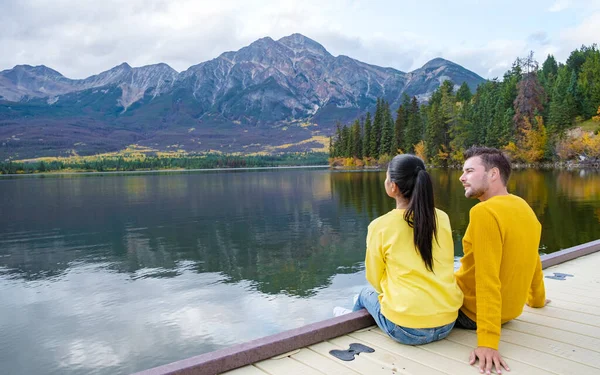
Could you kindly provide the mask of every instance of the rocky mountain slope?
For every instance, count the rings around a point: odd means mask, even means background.
[[[47,155],[86,154],[117,150],[134,143],[160,150],[175,149],[200,152],[214,150],[226,152],[287,151],[315,149],[330,134],[336,121],[349,121],[373,109],[378,97],[384,97],[394,109],[398,107],[403,94],[414,95],[423,100],[445,80],[449,79],[457,85],[466,82],[473,90],[484,78],[452,62],[438,58],[409,73],[367,64],[346,56],[332,56],[322,45],[300,34],[294,34],[275,41],[267,36],[235,52],[225,52],[215,59],[195,65],[180,73],[163,63],[136,68],[124,63],[105,72],[80,80],[70,79],[47,67],[22,65],[0,72],[0,158],[21,158]]]

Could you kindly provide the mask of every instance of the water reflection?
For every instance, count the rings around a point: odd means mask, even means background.
[[[286,171],[282,172],[200,174],[192,175],[147,176],[7,180],[1,181],[4,195],[15,196],[3,204],[2,210],[11,214],[1,217],[0,259],[5,268],[1,272],[6,276],[28,280],[59,276],[75,262],[107,262],[111,270],[133,275],[140,269],[155,269],[153,277],[178,276],[177,263],[182,260],[193,261],[194,272],[220,272],[228,283],[250,279],[259,291],[273,294],[283,292],[303,296],[311,295],[316,289],[328,285],[328,279],[342,269],[352,273],[362,258],[364,240],[357,236],[343,236],[339,233],[355,233],[364,231],[364,222],[352,217],[339,217],[337,203],[332,194],[329,172]],[[22,195],[24,190],[30,190],[34,194]]]
[[[128,274],[133,278],[139,269],[153,269],[152,277],[178,276],[177,263],[191,260],[195,272],[219,272],[227,282],[250,280],[260,292],[307,296],[326,284],[331,276],[340,272],[353,272],[360,268],[364,249],[364,237],[368,222],[395,207],[382,188],[385,173],[381,172],[269,171],[257,173],[216,173],[140,176],[97,176],[93,178],[57,178],[0,180],[2,196],[0,226],[0,276],[30,280],[59,277],[75,262],[106,262],[111,270]],[[527,171],[515,171],[510,181],[509,190],[529,201],[543,225],[542,247],[550,252],[599,238],[600,176],[597,171]],[[432,170],[437,206],[449,213],[455,235],[456,255],[462,254],[460,241],[468,223],[468,213],[475,201],[464,198],[458,170]]]
[[[288,170],[282,171],[201,173],[191,174],[0,179],[0,314],[0,362],[7,373],[127,373],[195,355],[330,317],[333,305],[346,305],[365,282],[362,270],[367,223],[395,206],[383,189],[384,172],[344,172]],[[543,225],[542,248],[549,252],[600,238],[600,176],[597,172],[541,171],[516,171],[508,188],[530,202]],[[437,205],[451,217],[457,256],[462,253],[461,240],[468,223],[468,210],[477,202],[464,198],[458,171],[432,170]]]

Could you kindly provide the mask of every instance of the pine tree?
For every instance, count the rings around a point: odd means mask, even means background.
[[[342,129],[342,157],[347,157],[345,158],[352,156],[351,153],[351,144],[352,146],[351,134],[350,130],[345,124]]]
[[[469,147],[474,144],[472,137],[472,109],[473,107],[470,101],[463,101],[458,103],[458,107],[456,117],[456,125],[449,131],[451,139],[450,142],[450,149],[456,153],[462,152]],[[461,162],[464,160],[459,159],[455,161]]]
[[[414,95],[410,104],[408,126],[407,124],[406,132],[404,149],[409,153],[414,153],[414,147],[422,138],[421,115],[417,99]]]
[[[469,102],[472,98],[472,94],[470,89],[467,83],[463,82],[459,89],[457,90],[456,97],[456,101],[461,102]]]
[[[378,159],[380,150],[381,137],[383,122],[383,104],[382,106],[383,99],[378,98],[377,101],[376,110],[372,129],[371,134],[370,149],[370,153],[373,158]]]
[[[352,135],[351,140],[352,138],[352,145],[351,156],[359,158],[362,158],[362,144],[361,129],[360,120],[356,119],[352,126],[352,130],[351,131]]]
[[[363,156],[365,157],[369,157],[371,156],[370,149],[371,135],[372,131],[371,116],[370,112],[367,112],[367,113],[364,125],[363,144]]]
[[[441,101],[441,106],[443,121],[443,126],[441,130],[441,134],[439,135],[441,142],[440,147],[445,150],[448,150],[450,141],[449,134],[450,129],[455,126],[456,106],[456,100],[453,91],[453,85],[451,81],[447,80],[439,87],[442,94]]]
[[[331,153],[332,157],[336,158],[337,157],[341,157],[342,155],[342,148],[343,144],[342,135],[341,123],[339,122],[340,121],[336,122],[336,129],[335,136],[333,144],[333,150]]]
[[[505,117],[506,112],[504,108],[504,102],[502,97],[498,94],[496,104],[491,121],[485,135],[485,145],[491,147],[499,148],[505,145],[509,142],[509,134],[510,128],[506,128]],[[507,125],[510,126],[511,122]]]
[[[553,55],[549,54],[546,59],[542,65],[542,69],[539,70],[538,74],[538,78],[542,86],[547,93],[551,91],[558,73],[558,65]]]
[[[389,154],[391,153],[392,146],[393,132],[393,122],[390,110],[388,101],[382,101],[382,129],[380,145],[380,155]],[[395,153],[392,154],[395,155]]]
[[[400,105],[397,111],[397,115],[395,123],[394,131],[394,135],[392,147],[396,151],[392,154],[396,154],[403,143],[404,136],[404,132],[406,127],[406,117],[405,113],[406,111],[404,105]]]
[[[581,66],[581,70],[578,77],[578,85],[582,94],[583,102],[582,115],[586,118],[590,118],[596,113],[596,109],[600,103],[600,51],[596,50],[590,52]]]
[[[552,89],[548,120],[548,131],[551,137],[559,136],[571,125],[573,114],[572,104],[574,101],[569,98],[569,86],[570,76],[568,68],[566,66],[562,66],[558,72],[557,78]]]
[[[424,111],[427,115],[425,141],[427,153],[427,158],[437,161],[436,157],[441,148],[444,141],[443,139],[444,135],[444,127],[445,127],[441,105],[435,102],[430,105]]]

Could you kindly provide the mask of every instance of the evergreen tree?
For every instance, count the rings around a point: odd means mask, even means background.
[[[443,126],[441,130],[440,139],[441,143],[440,144],[442,150],[444,151],[448,150],[450,141],[449,136],[449,130],[455,126],[456,106],[456,100],[453,91],[454,84],[450,80],[446,80],[440,87],[441,95],[441,106],[443,122]]]
[[[352,142],[350,129],[346,126],[344,125],[342,129],[342,151],[341,156],[344,157],[350,157],[351,155],[352,150],[351,148]]]
[[[370,152],[371,156],[377,159],[379,158],[380,147],[383,122],[383,99],[377,98],[376,110],[372,130],[371,135],[370,148]]]
[[[351,133],[352,131],[352,145],[351,156],[359,158],[362,158],[362,144],[361,129],[360,120],[356,119],[354,123],[353,122]]]
[[[333,150],[330,154],[335,158],[336,157],[341,157],[342,155],[342,144],[343,146],[342,133],[341,124],[338,120],[338,122],[336,122],[336,129],[335,136],[333,144]]]
[[[466,82],[463,82],[459,89],[457,91],[456,96],[456,100],[459,102],[468,102],[471,100],[472,96],[471,90]]]
[[[553,86],[558,73],[558,65],[553,55],[549,54],[546,59],[542,65],[542,69],[539,70],[538,74],[538,78],[542,86],[546,92],[550,92]]]
[[[406,127],[406,117],[405,113],[407,112],[404,106],[401,104],[397,111],[397,115],[395,123],[394,131],[394,135],[392,147],[396,151],[391,154],[396,154],[398,149],[403,145],[404,132]]]
[[[473,127],[472,118],[472,109],[473,107],[470,101],[463,101],[458,103],[458,107],[456,117],[456,124],[449,132],[451,138],[450,145],[451,150],[456,151],[463,151],[475,143],[472,138],[472,125]]]
[[[405,142],[404,148],[407,153],[414,153],[414,148],[417,143],[422,139],[422,135],[421,116],[417,98],[413,95],[410,105],[408,124],[406,129]]]
[[[372,131],[371,116],[370,112],[367,112],[367,113],[364,125],[363,144],[363,148],[362,146],[364,158],[365,157],[369,157],[371,156],[370,149],[371,135]]]
[[[380,155],[391,154],[393,139],[393,120],[390,112],[389,103],[386,101],[382,101],[382,129],[380,145]],[[395,151],[392,155],[396,155]]]
[[[582,45],[580,49],[575,49],[577,50],[572,51],[569,57],[566,62],[566,64],[571,70],[575,72],[576,76],[579,76],[579,74],[583,65],[590,55],[592,55],[597,52],[598,52],[596,43],[589,46]]]
[[[425,137],[426,149],[426,154],[428,159],[433,159],[437,161],[436,157],[441,148],[444,141],[444,127],[445,127],[442,108],[440,104],[434,102],[428,106],[424,112],[427,113],[427,120]]]
[[[484,144],[490,147],[500,148],[508,143],[509,139],[510,126],[512,121],[508,123],[508,127],[506,126],[505,119],[506,110],[504,108],[504,100],[499,94],[496,99],[496,105],[493,112],[493,116],[486,132]]]
[[[569,93],[570,73],[567,67],[563,66],[558,72],[557,78],[552,89],[548,120],[548,132],[551,137],[559,136],[571,125],[573,114],[573,109],[574,100],[571,99]]]
[[[594,48],[592,51],[588,51],[586,58],[582,65],[578,78],[578,86],[582,95],[583,102],[582,111],[582,115],[586,118],[591,118],[596,112],[597,107],[600,105],[600,52]]]

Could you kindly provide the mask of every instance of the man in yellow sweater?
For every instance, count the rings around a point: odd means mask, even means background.
[[[504,369],[511,371],[498,352],[501,328],[502,324],[521,315],[525,303],[532,307],[543,307],[546,302],[541,262],[538,251],[541,234],[541,226],[530,206],[522,198],[508,193],[507,183],[511,170],[510,162],[500,150],[482,147],[471,147],[465,154],[465,161],[460,179],[465,189],[465,197],[481,200],[470,211],[470,221],[463,240],[464,255],[461,261],[461,267],[456,273],[457,282],[464,294],[464,300],[455,326],[470,329],[477,329],[478,347],[471,353],[470,364],[474,364],[478,358],[480,373],[490,374],[493,366],[499,374]]]

